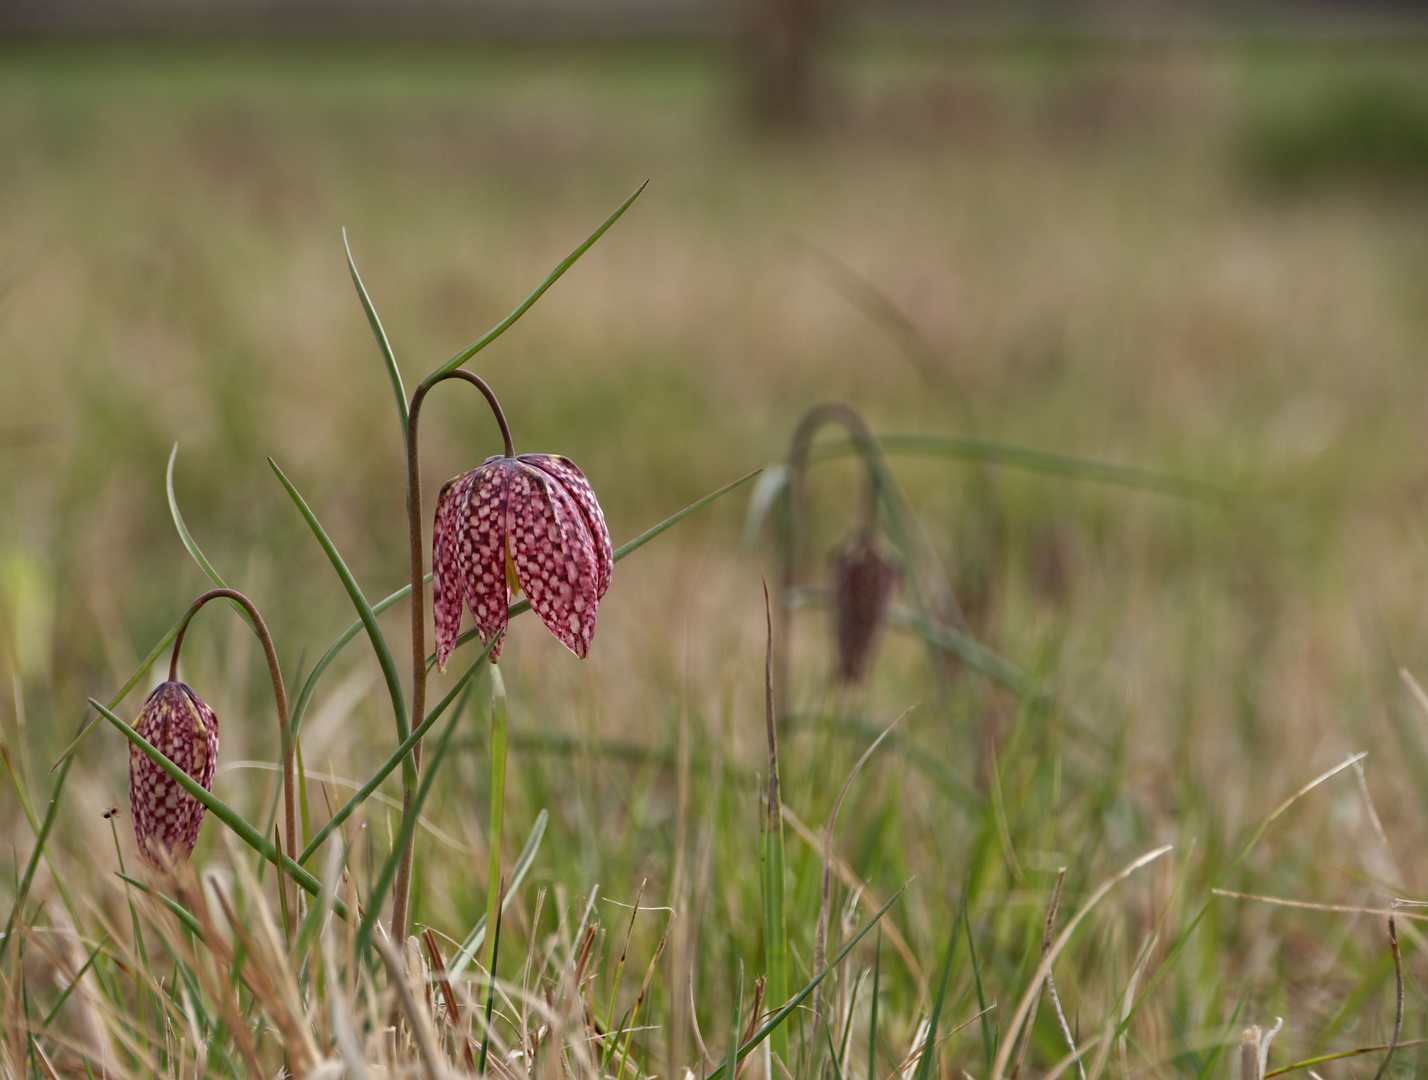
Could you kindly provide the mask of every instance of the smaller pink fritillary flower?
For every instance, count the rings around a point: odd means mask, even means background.
[[[187,859],[194,849],[206,808],[136,745],[130,745],[130,802],[138,848],[148,863],[160,868],[170,860]],[[211,792],[218,752],[218,721],[213,711],[187,684],[169,680],[154,690],[145,703],[135,724],[135,730],[205,789]]]
[[[608,587],[613,570],[613,550],[603,513],[587,478],[567,457],[526,454],[518,456],[492,456],[476,469],[446,482],[437,499],[433,536],[433,600],[438,669],[443,671],[457,641],[464,602],[470,609],[483,644],[491,644],[490,661],[498,661],[511,600],[523,590],[533,610],[555,637],[583,660],[592,644],[599,604]]]

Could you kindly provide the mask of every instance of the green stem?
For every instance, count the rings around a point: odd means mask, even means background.
[[[414,719],[424,716],[427,668],[425,649],[424,551],[419,446],[419,422],[421,406],[432,387],[446,379],[456,378],[470,382],[486,397],[501,430],[507,458],[515,455],[508,425],[494,391],[479,377],[461,368],[441,373],[423,381],[414,392],[406,421],[408,480],[408,513],[411,583],[412,698],[410,716]],[[391,930],[393,938],[400,943],[405,937],[414,848],[410,841],[402,852],[393,890]],[[422,743],[418,740],[412,748],[409,768],[404,771],[403,821],[411,812],[421,764]]]
[[[507,700],[502,677],[497,665],[491,665],[492,693],[491,738],[491,804],[487,914],[486,927],[496,927],[501,888],[501,849],[507,758]],[[488,934],[486,965],[489,978],[494,982],[496,933]]]

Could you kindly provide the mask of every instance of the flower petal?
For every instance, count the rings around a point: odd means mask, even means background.
[[[195,846],[205,811],[205,807],[180,787],[158,764],[132,744],[130,748],[130,801],[138,847],[147,861],[159,867],[166,858],[187,858]],[[218,730],[216,714],[187,685],[168,681],[157,688],[146,701],[136,722],[136,730],[206,790],[211,790],[218,750]]]
[[[473,484],[467,505],[466,526],[458,559],[465,597],[483,644],[489,644],[506,628],[509,599],[505,569],[506,541],[510,477],[513,467],[511,459],[497,458],[486,462],[472,473]],[[501,642],[497,641],[490,654],[492,663],[499,658]]]
[[[439,492],[434,518],[432,547],[433,597],[433,619],[435,627],[437,666],[443,673],[458,638],[462,612],[464,567],[463,561],[470,566],[470,544],[464,528],[471,489],[475,481],[475,472],[468,472],[448,481]]]
[[[608,588],[614,566],[613,549],[605,518],[591,485],[581,470],[567,458],[555,455],[531,454],[521,456],[518,460],[535,466],[556,480],[576,504],[593,540],[597,562],[597,597],[603,597]]]
[[[575,501],[558,482],[536,467],[519,462],[511,472],[507,525],[517,577],[536,614],[553,634],[580,658],[585,658],[592,642],[598,608],[600,566],[593,537]]]

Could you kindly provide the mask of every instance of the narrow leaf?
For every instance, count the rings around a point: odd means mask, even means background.
[[[372,331],[385,362],[396,400],[402,432],[404,446],[407,438],[408,414],[408,402],[399,368],[385,331],[366,290],[353,259],[345,228],[342,229],[342,236],[350,274]]]
[[[313,896],[319,895],[320,885],[316,878],[284,854],[280,856],[275,847],[237,812],[204,788],[123,720],[96,700],[89,698],[89,704],[122,733],[133,744],[154,761],[187,792],[201,803],[253,850],[288,873],[296,883]],[[347,918],[346,907],[334,900],[334,908],[342,918]]]
[[[649,183],[648,178],[586,240],[561,262],[541,284],[515,309],[504,319],[480,338],[428,375],[424,382],[429,384],[453,371],[494,341],[512,325],[619,219],[638,197]]]
[[[410,733],[407,709],[394,659],[372,609],[351,572],[305,501],[275,462],[269,457],[269,464],[295,503],[329,559],[347,591],[371,642],[386,682],[394,713],[399,741],[404,741]],[[404,775],[408,788],[416,785],[416,770],[414,760],[408,757],[404,764]]]

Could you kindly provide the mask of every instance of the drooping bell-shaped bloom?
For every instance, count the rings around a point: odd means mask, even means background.
[[[557,639],[583,660],[591,647],[600,599],[608,588],[613,569],[613,550],[601,508],[587,479],[571,461],[558,455],[527,454],[516,457],[493,456],[474,470],[448,481],[438,496],[433,535],[433,600],[438,669],[443,670],[457,640],[463,606],[469,607],[483,644],[493,643],[490,660],[498,660],[511,599],[523,590],[536,614]]]
[[[865,527],[858,530],[841,548],[835,556],[833,568],[833,599],[836,627],[839,675],[844,682],[859,683],[864,676],[883,622],[897,575],[894,564],[881,552],[873,529]]]
[[[146,860],[158,868],[168,860],[188,859],[196,843],[206,808],[136,745],[130,744],[130,801],[138,848]],[[218,721],[212,709],[186,684],[169,680],[154,690],[145,703],[134,726],[139,733],[206,790],[211,791],[218,752]]]

